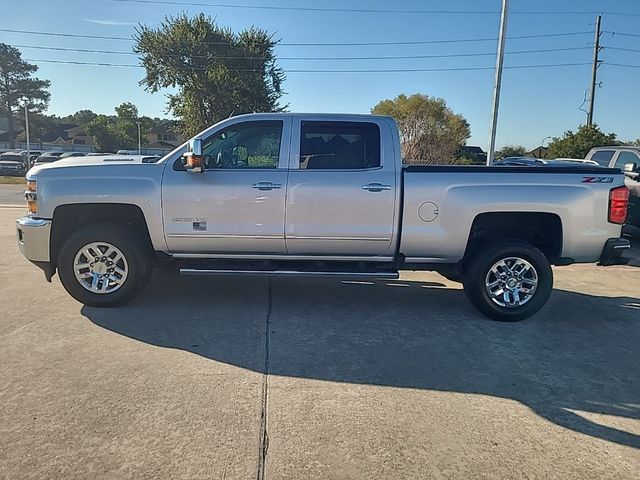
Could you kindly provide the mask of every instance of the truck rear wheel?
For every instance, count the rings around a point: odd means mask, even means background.
[[[145,242],[118,225],[104,224],[95,224],[82,229],[71,235],[63,245],[58,256],[57,266],[62,284],[72,297],[84,304],[99,307],[112,307],[121,305],[127,302],[146,286],[151,274],[151,266],[149,250]]]
[[[496,245],[475,254],[465,271],[463,283],[465,293],[472,304],[482,313],[492,319],[500,321],[520,321],[533,315],[543,307],[549,298],[553,285],[553,273],[548,260],[542,252],[530,244],[515,241]]]

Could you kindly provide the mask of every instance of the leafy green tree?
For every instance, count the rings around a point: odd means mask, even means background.
[[[461,115],[453,113],[444,100],[421,94],[414,94],[410,96],[402,94],[392,100],[383,100],[373,107],[372,113],[379,115],[390,115],[397,121],[400,133],[403,160],[407,163],[420,164],[447,164],[455,162],[455,154],[470,136],[470,130],[468,122]]]
[[[129,102],[124,102],[116,108],[115,130],[120,142],[124,146],[121,148],[133,148],[133,146],[137,146],[137,126],[136,122],[140,121],[138,117],[138,110],[136,106]],[[146,135],[142,136],[146,139]]]
[[[481,155],[474,153],[462,152],[458,152],[451,161],[450,164],[463,165],[486,165],[486,155]]]
[[[51,97],[47,89],[50,85],[50,81],[34,78],[30,76],[37,71],[39,67],[22,60],[20,50],[0,42],[0,114],[7,118],[11,148],[14,148],[15,133],[13,121],[13,111],[18,107],[21,98],[26,98],[29,104],[29,111],[40,112],[45,110]]]
[[[191,18],[183,14],[175,17],[166,17],[158,28],[141,25],[136,31],[134,50],[141,55],[141,61],[146,70],[146,76],[141,82],[147,90],[155,93],[164,88],[178,88],[178,93],[168,94],[168,108],[179,120],[180,131],[186,136],[191,136],[214,123],[235,114],[254,112],[282,111],[285,107],[279,106],[279,100],[283,93],[284,72],[276,65],[274,50],[277,41],[266,31],[252,27],[237,34],[216,24],[214,19],[203,14]]]
[[[60,131],[59,123],[61,123],[61,119],[54,115],[47,115],[39,113],[30,112],[29,116],[30,128],[30,140],[38,142],[42,142],[44,138],[53,136]],[[24,131],[19,134],[16,137],[18,141],[26,141],[26,132]],[[17,118],[24,122],[24,111],[18,110]]]
[[[91,122],[97,115],[97,114],[92,111],[88,109],[84,109],[76,112],[61,119],[63,122],[75,124],[79,126],[85,126]]]
[[[121,144],[117,134],[113,117],[100,114],[95,117],[87,126],[87,134],[92,137],[99,150],[103,152],[114,152],[119,149]]]
[[[548,158],[584,158],[591,148],[600,146],[615,145],[621,144],[616,139],[616,133],[603,133],[597,125],[588,126],[582,124],[575,133],[571,131],[566,131],[562,138],[558,137],[554,137],[548,146]]]
[[[91,120],[87,126],[87,132],[94,140],[99,149],[104,152],[112,152],[121,149],[133,149],[137,148],[138,142],[138,130],[137,122],[141,122],[141,145],[147,145],[147,135],[149,131],[154,125],[154,121],[148,117],[138,117],[138,110],[136,106],[129,102],[124,102],[115,108],[116,116],[97,115]]]
[[[506,145],[500,149],[495,152],[495,159],[500,159],[508,157],[514,157],[525,156],[528,150],[523,146],[519,145],[515,146],[510,145]]]

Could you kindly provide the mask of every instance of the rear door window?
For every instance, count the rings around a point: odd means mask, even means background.
[[[378,126],[374,123],[356,122],[309,122],[302,122],[301,131],[300,160],[300,170],[340,169],[355,170],[377,168],[381,166],[380,143],[380,134]]]
[[[611,160],[615,152],[614,150],[599,150],[592,155],[591,160],[596,161],[600,166],[608,167]]]

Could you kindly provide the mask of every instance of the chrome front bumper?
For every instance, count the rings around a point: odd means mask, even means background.
[[[22,217],[16,221],[16,230],[18,245],[20,251],[24,257],[33,262],[50,262],[50,246],[51,220],[37,219],[29,217]]]

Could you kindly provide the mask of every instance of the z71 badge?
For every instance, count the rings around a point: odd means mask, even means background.
[[[580,183],[612,183],[613,181],[613,177],[607,177],[587,176],[583,176],[582,178],[582,182]]]

